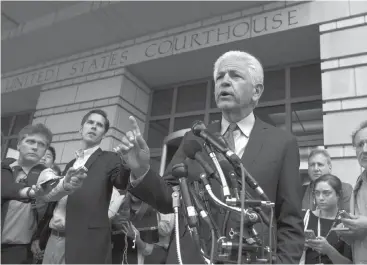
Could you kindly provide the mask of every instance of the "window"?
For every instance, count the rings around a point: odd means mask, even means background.
[[[155,90],[153,94],[151,114],[153,116],[166,115],[171,113],[172,106],[173,90],[174,89],[166,89],[162,90]]]
[[[277,127],[284,129],[286,129],[285,124],[285,106],[283,105],[279,105],[281,106],[261,107],[255,108],[254,113],[255,115],[265,122]]]
[[[320,63],[314,63],[287,67],[279,69],[265,71],[264,78],[264,91],[257,107],[253,113],[262,120],[275,126],[293,133],[297,138],[300,146],[305,148],[311,146],[323,145],[322,109],[321,86],[321,74]],[[152,107],[148,132],[148,143],[151,148],[161,148],[163,143],[163,139],[172,132],[191,127],[194,120],[201,120],[208,124],[221,121],[221,112],[217,108],[214,93],[214,83],[211,77],[204,80],[200,80],[196,83],[192,82],[175,86],[168,89],[162,89],[156,90],[153,94]]]
[[[268,102],[278,100],[284,100],[285,98],[285,71],[283,68],[282,70],[272,71],[268,71],[264,73],[264,90],[262,95],[260,99],[260,102]]]
[[[154,120],[149,122],[149,126],[148,145],[151,148],[160,148],[162,147],[164,138],[169,134],[169,119],[165,119],[163,120]]]
[[[321,95],[321,71],[320,64],[312,64],[298,67],[290,68],[291,96],[292,98],[301,97],[313,96],[317,95]]]
[[[296,103],[292,104],[291,111],[292,109],[292,133],[297,136],[300,146],[323,145],[323,121],[322,104],[322,100],[316,101]]]
[[[182,86],[178,87],[177,99],[176,112],[179,113],[187,112],[192,111],[204,110],[205,108],[206,96],[207,82],[203,82],[205,83],[201,83],[195,84]]]

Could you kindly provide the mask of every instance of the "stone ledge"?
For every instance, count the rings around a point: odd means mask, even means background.
[[[355,65],[367,64],[367,53],[366,55],[362,55],[345,58],[339,59],[339,63],[340,67],[354,66]]]
[[[264,11],[263,6],[258,6],[260,7],[255,7],[243,10],[242,10],[241,14],[243,15],[241,16],[248,16],[253,14],[257,14],[262,12]]]
[[[233,20],[241,17],[242,15],[241,11],[237,11],[239,12],[230,13],[232,14],[222,15],[221,20],[224,21],[229,20]]]
[[[341,106],[343,110],[354,109],[360,109],[364,108],[367,109],[367,97],[363,97],[359,98],[345,99],[341,100]]]
[[[337,100],[335,101],[331,101],[323,103],[323,110],[324,112],[333,111],[337,111],[341,110],[341,100]]]
[[[282,0],[284,1],[278,1],[273,3],[267,4],[263,6],[264,11],[269,11],[275,9],[281,8],[285,8],[286,6],[286,1]]]
[[[320,33],[321,32],[323,32],[333,30],[337,28],[337,26],[336,22],[332,22],[324,24],[323,24],[319,26]]]
[[[321,70],[334,69],[339,67],[339,60],[335,59],[334,60],[330,60],[322,62],[321,65]]]
[[[356,152],[353,146],[350,143],[350,145],[332,146],[327,146],[326,150],[327,150],[330,155],[330,157],[335,158],[352,157],[356,157]]]
[[[215,24],[220,22],[222,17],[220,16],[216,16],[208,19],[203,20],[202,23],[203,26],[207,26]]]
[[[365,22],[364,16],[359,16],[361,17],[356,17],[343,20],[339,21],[336,22],[337,26],[338,29],[359,25],[364,24]]]
[[[48,116],[63,113],[67,113],[74,112],[82,110],[94,108],[99,107],[97,108],[112,106],[116,105],[128,112],[137,117],[144,122],[146,114],[136,107],[119,96],[120,97],[113,97],[107,98],[91,101],[84,102],[80,102],[63,106],[60,106],[51,108],[39,109],[35,112],[34,117],[38,119],[42,119]]]

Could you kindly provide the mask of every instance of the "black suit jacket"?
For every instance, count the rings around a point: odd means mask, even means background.
[[[302,197],[301,180],[299,174],[299,148],[295,137],[285,131],[270,125],[256,118],[255,124],[248,141],[242,160],[245,167],[263,189],[271,201],[275,202],[275,213],[277,242],[277,263],[299,263],[304,244],[303,225],[301,206]],[[130,192],[142,200],[150,204],[159,211],[165,213],[172,212],[172,186],[178,185],[178,181],[173,178],[170,173],[172,166],[183,161],[186,157],[183,151],[183,144],[185,140],[195,139],[202,143],[201,139],[189,132],[185,136],[179,148],[167,168],[165,175],[161,178],[153,172],[149,172],[136,187],[130,187]],[[180,218],[181,239],[183,263],[200,263],[199,254],[188,233],[185,233],[185,222]],[[188,166],[189,176],[198,176],[204,170],[193,160]],[[177,259],[175,251],[175,241],[171,243],[167,263],[176,263]],[[220,225],[223,221],[223,212],[212,206],[212,213],[215,221]],[[213,133],[220,132],[220,123],[215,123],[208,126],[208,130]],[[232,225],[239,225],[239,220],[232,218]],[[218,187],[214,185],[213,189],[219,198]]]
[[[112,191],[113,185],[120,189],[126,189],[130,172],[122,166],[120,157],[115,153],[97,149],[86,162],[85,166],[88,170],[87,177],[84,181],[82,187],[70,195],[68,197],[66,209],[66,220],[65,227],[66,231],[65,246],[65,263],[78,264],[95,263],[93,264],[111,263],[111,238],[110,225],[108,217],[108,212]],[[64,173],[75,163],[75,158],[66,167]]]

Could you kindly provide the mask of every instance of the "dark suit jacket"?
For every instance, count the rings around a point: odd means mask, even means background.
[[[275,212],[277,243],[277,263],[299,263],[304,244],[303,225],[301,206],[302,197],[301,180],[299,174],[299,151],[296,138],[290,134],[278,128],[272,126],[256,118],[255,124],[250,136],[242,161],[249,173],[256,179],[271,201],[275,202]],[[173,178],[170,173],[172,166],[183,161],[186,157],[183,151],[183,144],[185,140],[195,139],[202,143],[202,140],[188,132],[185,137],[162,178],[150,171],[136,187],[130,187],[130,192],[142,200],[148,203],[162,213],[172,212],[172,186],[178,185],[178,181]],[[197,249],[190,238],[189,233],[185,233],[185,222],[180,217],[181,242],[183,263],[201,263]],[[188,165],[189,176],[198,176],[204,170],[194,161]],[[172,241],[169,251],[167,263],[177,263],[177,257],[175,252],[176,244]],[[222,224],[224,213],[216,207],[211,207],[214,219],[218,224]],[[220,132],[220,123],[215,123],[208,126],[208,130],[213,133]],[[239,225],[239,220],[232,217],[232,225]],[[218,187],[213,184],[213,191],[218,195]]]
[[[130,173],[122,166],[120,157],[116,153],[104,151],[97,149],[86,162],[85,166],[88,170],[87,177],[84,181],[82,187],[67,197],[66,218],[65,230],[66,234],[65,243],[65,261],[69,264],[79,264],[92,263],[96,264],[108,263],[112,263],[111,256],[111,233],[108,212],[112,191],[113,185],[120,189],[126,189]],[[66,167],[64,173],[75,163],[75,158]]]

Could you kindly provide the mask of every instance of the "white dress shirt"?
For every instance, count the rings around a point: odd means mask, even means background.
[[[253,112],[251,112],[248,116],[236,123],[239,129],[237,129],[233,132],[235,147],[235,153],[240,159],[243,155],[249,139],[250,134],[254,126],[255,122],[255,118]],[[224,117],[222,117],[221,126],[221,133],[223,136],[226,132],[230,124],[229,120],[228,122]]]
[[[69,196],[64,196],[64,197],[60,199],[55,208],[53,214],[53,216],[50,222],[50,228],[59,231],[64,231],[65,229],[66,208],[67,198]],[[88,149],[84,150],[83,152],[84,156],[82,157],[78,156],[76,160],[73,165],[74,168],[78,168],[85,165],[85,164],[90,157],[99,147],[100,146],[95,146],[95,147]],[[81,150],[79,150],[75,153],[77,153],[81,152]]]

